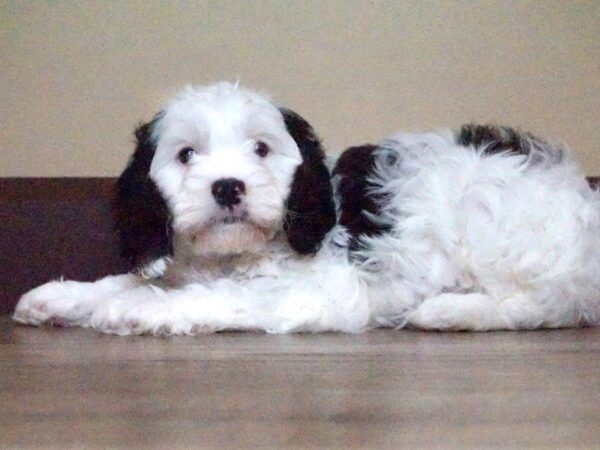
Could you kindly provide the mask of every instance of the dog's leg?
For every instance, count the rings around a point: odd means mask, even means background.
[[[271,283],[246,285],[229,281],[210,286],[197,284],[176,290],[164,290],[154,286],[142,286],[122,293],[99,305],[89,321],[91,326],[104,332],[123,335],[142,334],[192,335],[223,330],[256,330],[274,333],[332,331],[359,332],[366,328],[369,318],[368,300],[356,281],[349,281],[333,290],[306,287],[306,281],[300,281],[298,286],[290,285],[275,289]]]
[[[418,328],[433,330],[471,330],[476,331],[530,329],[546,327],[574,326],[577,321],[575,317],[567,318],[560,322],[554,320],[550,313],[530,300],[526,295],[520,295],[500,300],[495,299],[485,294],[474,293],[462,294],[446,293],[425,300],[410,316],[408,323]]]
[[[94,282],[56,281],[49,282],[31,290],[22,296],[17,305],[13,319],[21,323],[33,325],[40,325],[46,323],[56,324],[64,326],[88,326],[90,316],[99,303],[108,299],[121,292],[139,285],[142,281],[140,277],[132,274],[122,274],[124,275],[108,276]]]

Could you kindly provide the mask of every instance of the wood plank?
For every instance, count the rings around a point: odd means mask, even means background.
[[[277,336],[247,333],[224,333],[208,336],[167,338],[107,336],[91,330],[19,327],[0,317],[0,448],[126,447],[131,448],[500,448],[598,448],[600,437],[600,329],[486,333],[439,333],[381,330],[355,336],[337,334]]]

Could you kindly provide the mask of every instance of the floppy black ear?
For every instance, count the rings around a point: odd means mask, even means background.
[[[313,129],[301,116],[290,110],[280,108],[288,131],[298,145],[303,161],[295,173],[289,197],[287,201],[287,211],[284,223],[284,228],[289,243],[294,250],[302,254],[313,254],[317,252],[327,232],[335,225],[336,219],[330,173],[325,163],[325,155],[320,142]]]
[[[150,165],[155,152],[155,145],[152,138],[152,130],[160,116],[160,113],[152,121],[137,128],[135,134],[137,141],[136,150],[130,159],[126,168],[117,181],[117,191],[114,207],[116,229],[119,233],[121,254],[133,268],[138,268],[158,258],[172,254],[173,249],[171,242],[170,214],[167,204],[155,184],[149,177]]]

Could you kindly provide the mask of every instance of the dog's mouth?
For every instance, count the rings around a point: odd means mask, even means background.
[[[264,250],[264,246],[275,236],[275,230],[268,227],[261,226],[246,214],[231,214],[213,217],[201,228],[190,234],[192,249],[195,255],[206,257],[218,255],[237,255],[245,253],[258,253]]]
[[[213,218],[210,222],[211,225],[222,225],[245,224],[249,222],[248,214],[245,213],[241,215],[228,215],[224,217]]]
[[[248,219],[243,217],[236,217],[231,216],[227,217],[222,218],[215,223],[220,224],[227,225],[231,225],[235,223],[243,223],[248,222]]]
[[[193,252],[198,255],[217,254],[234,254],[261,251],[266,243],[272,240],[280,226],[279,222],[264,220],[254,215],[246,208],[236,208],[232,210],[218,209],[203,220],[197,220],[191,213],[179,217],[176,232],[189,239],[193,247]]]

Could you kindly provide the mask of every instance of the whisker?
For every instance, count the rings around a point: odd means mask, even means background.
[[[293,217],[310,217],[315,215],[319,213],[319,211],[317,210],[305,212],[300,212],[289,209],[286,209],[286,214],[287,214]]]

